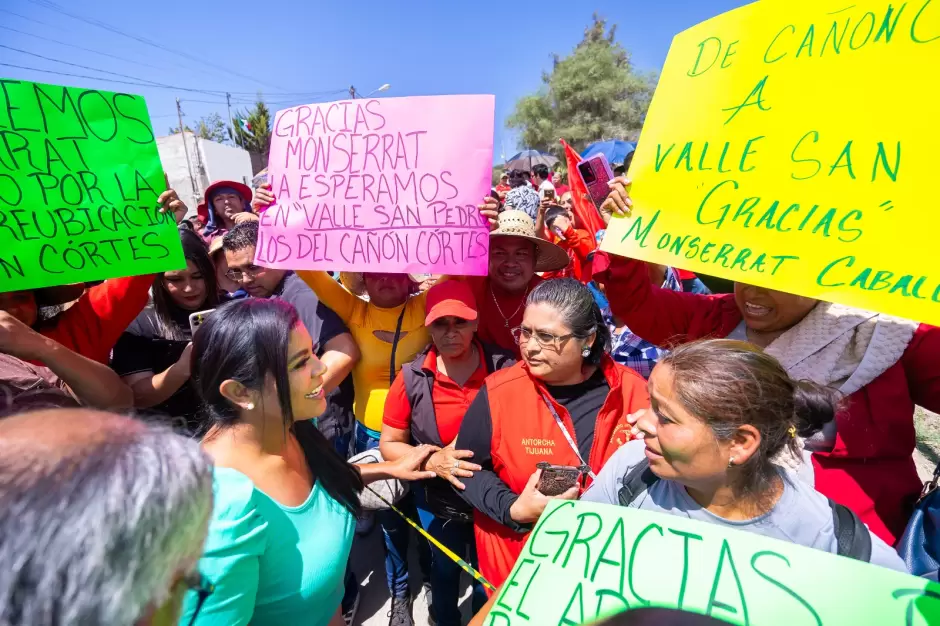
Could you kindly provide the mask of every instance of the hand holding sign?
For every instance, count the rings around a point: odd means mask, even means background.
[[[491,196],[488,196],[484,198],[483,204],[479,205],[478,208],[482,217],[486,220],[490,231],[496,230],[498,227],[498,219],[500,202]]]
[[[169,187],[169,180],[165,173],[164,178],[167,189],[158,198],[158,203],[160,206],[160,212],[165,214],[170,213],[178,225],[184,218],[189,209],[179,197],[177,192],[173,189]]]
[[[260,214],[273,204],[274,204],[276,200],[271,190],[271,183],[265,182],[258,186],[255,190],[251,205],[252,209],[255,213]]]

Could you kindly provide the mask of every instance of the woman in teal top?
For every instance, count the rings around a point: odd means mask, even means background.
[[[248,299],[229,303],[214,312],[194,336],[192,355],[192,381],[203,402],[205,417],[211,423],[202,445],[214,461],[214,510],[199,571],[214,587],[212,594],[199,600],[194,594],[187,598],[180,624],[201,626],[268,625],[285,626],[289,624],[343,625],[338,611],[343,593],[343,577],[354,533],[359,494],[365,483],[390,478],[417,480],[434,475],[416,470],[435,449],[426,446],[395,462],[356,466],[347,464],[310,422],[327,408],[321,382],[325,369],[315,356],[311,338],[291,305],[275,300]]]

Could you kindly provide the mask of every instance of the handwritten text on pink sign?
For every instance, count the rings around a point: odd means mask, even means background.
[[[346,101],[298,106],[280,111],[275,116],[269,160],[269,179],[278,202],[263,213],[255,261],[260,265],[286,269],[314,269],[350,271],[417,272],[486,275],[489,232],[476,207],[490,188],[495,100],[492,95],[415,97]]]

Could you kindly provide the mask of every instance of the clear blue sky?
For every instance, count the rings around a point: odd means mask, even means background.
[[[51,8],[46,0],[0,0],[0,45],[64,61],[173,86],[238,93],[232,105],[245,109],[258,89],[274,110],[299,103],[341,99],[351,84],[364,94],[385,83],[391,84],[387,96],[469,93],[495,93],[497,116],[494,158],[504,149],[508,157],[517,148],[515,135],[503,123],[519,98],[540,88],[542,72],[551,68],[552,53],[568,54],[581,38],[595,11],[618,26],[617,39],[630,51],[639,70],[658,70],[663,64],[672,36],[689,26],[747,2],[743,0],[575,0],[526,3],[479,0],[463,3],[445,1],[319,0],[161,0],[157,2],[117,0],[58,0]],[[0,63],[78,74],[104,76],[97,81],[0,66],[0,76],[137,93],[146,96],[157,135],[165,134],[176,121],[175,97],[181,97],[187,123],[214,111],[226,116],[224,96],[119,84],[110,80],[133,80],[70,66],[0,47]],[[189,59],[65,15],[54,7],[186,54]],[[82,50],[36,38],[24,32],[95,51]]]

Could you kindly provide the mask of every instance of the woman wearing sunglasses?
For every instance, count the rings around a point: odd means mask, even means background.
[[[434,472],[417,470],[437,447],[418,446],[396,461],[357,466],[348,464],[312,423],[327,407],[323,385],[325,368],[315,355],[312,339],[292,306],[280,300],[252,299],[231,302],[218,309],[194,336],[192,355],[192,383],[202,400],[206,432],[201,444],[214,463],[214,509],[199,570],[208,582],[188,596],[180,625],[210,626],[311,624],[315,626],[342,625],[339,609],[344,590],[344,574],[352,543],[360,493],[366,483],[387,479],[418,480],[435,476]]]
[[[636,372],[614,362],[606,352],[611,335],[589,290],[577,280],[566,278],[543,282],[528,295],[522,325],[514,330],[521,352],[522,362],[489,375],[464,417],[456,442],[456,448],[473,452],[472,461],[483,468],[463,480],[463,498],[479,512],[473,517],[481,572],[496,587],[505,581],[533,525],[552,497],[575,499],[609,457],[632,437],[627,415],[650,405],[645,382]],[[538,463],[575,468],[566,472],[557,467],[539,470]]]

